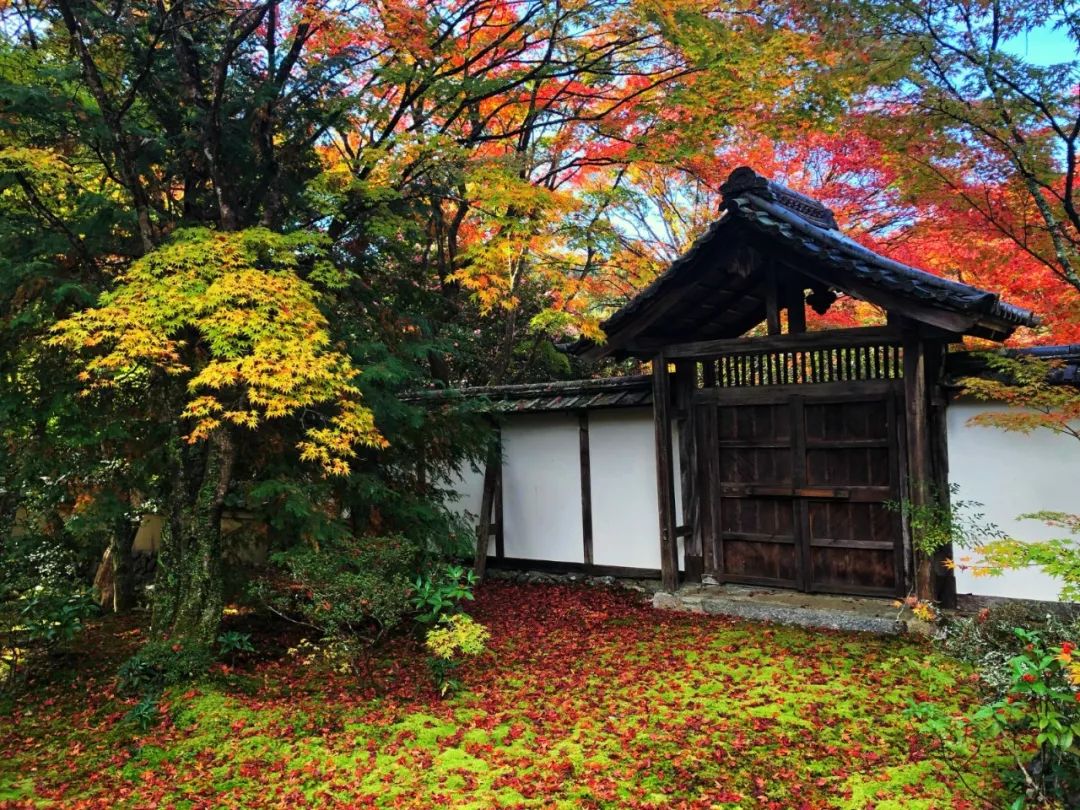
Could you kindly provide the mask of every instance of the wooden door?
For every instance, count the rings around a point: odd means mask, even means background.
[[[707,502],[701,505],[706,572],[722,581],[795,588],[807,591],[895,596],[903,591],[901,516],[888,503],[899,501],[900,435],[896,392],[890,386],[868,385],[866,392],[812,393],[759,389],[749,400],[744,396],[714,396],[696,405],[694,415],[699,463],[699,491]]]

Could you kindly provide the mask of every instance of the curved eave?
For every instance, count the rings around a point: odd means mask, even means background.
[[[1019,326],[1035,326],[1040,322],[1031,312],[1004,301],[996,293],[947,279],[877,254],[841,233],[838,229],[816,224],[780,203],[747,190],[725,197],[722,213],[698,239],[655,280],[601,325],[609,342],[578,341],[568,351],[593,360],[607,355],[626,356],[620,332],[634,332],[633,325],[649,314],[658,302],[670,295],[677,296],[701,274],[716,270],[716,253],[727,236],[747,238],[750,232],[766,238],[762,244],[778,246],[795,257],[790,263],[809,276],[815,276],[824,284],[893,311],[903,301],[913,306],[913,318],[958,333],[1004,341]],[[750,230],[731,231],[729,226],[739,222]]]

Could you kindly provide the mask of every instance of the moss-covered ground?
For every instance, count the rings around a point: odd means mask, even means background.
[[[625,592],[573,587],[489,584],[480,590],[472,613],[492,630],[491,652],[460,670],[466,688],[454,698],[440,699],[430,685],[418,645],[403,639],[381,649],[362,678],[314,672],[283,653],[286,642],[270,628],[256,635],[260,656],[216,671],[204,683],[165,692],[157,725],[142,733],[124,717],[136,700],[114,695],[115,665],[139,643],[143,631],[130,620],[103,620],[89,630],[66,674],[38,684],[0,715],[0,807],[508,807],[909,808],[983,807],[963,783],[991,795],[1001,763],[988,760],[978,773],[956,774],[940,764],[903,712],[911,701],[934,701],[957,711],[973,700],[964,671],[920,641],[777,627],[719,618],[657,612]]]

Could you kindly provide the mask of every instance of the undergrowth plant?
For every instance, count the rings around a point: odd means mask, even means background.
[[[347,639],[373,645],[389,630],[397,626],[409,613],[412,576],[418,565],[419,551],[415,544],[400,536],[377,536],[363,537],[343,536],[327,538],[317,546],[302,545],[271,555],[271,573],[251,585],[250,594],[258,604],[280,617],[314,631],[327,640]]]
[[[1005,776],[1012,799],[1009,807],[1018,810],[1025,807],[1070,808],[1080,804],[1080,705],[1080,661],[1074,660],[1075,644],[1069,641],[1049,644],[1040,633],[1018,628],[1013,633],[1022,646],[1019,653],[1010,657],[1005,666],[1006,677],[1000,687],[987,689],[987,699],[975,709],[959,716],[944,713],[937,705],[922,703],[912,705],[908,715],[917,721],[924,733],[934,737],[945,760],[959,773],[969,769],[989,744],[1004,747],[1016,768]]]
[[[229,658],[234,664],[238,653],[253,653],[255,649],[252,643],[250,634],[236,631],[227,631],[220,634],[217,639],[218,651],[220,656]]]
[[[459,613],[441,618],[426,634],[425,645],[431,654],[428,662],[436,687],[443,696],[457,692],[463,684],[452,676],[463,657],[472,657],[482,654],[490,637],[489,630],[466,614]]]
[[[983,504],[977,501],[958,498],[960,490],[957,484],[950,484],[946,493],[931,486],[927,503],[917,504],[907,499],[886,502],[886,508],[898,513],[910,528],[913,547],[924,560],[933,560],[938,552],[947,547],[971,548],[991,538],[1002,537],[1002,531],[984,515]],[[893,604],[902,612],[909,608],[915,617],[923,621],[932,622],[939,618],[938,607],[931,601],[911,592],[904,600],[898,600]]]
[[[413,585],[411,601],[416,613],[416,621],[426,625],[434,624],[448,614],[459,610],[462,601],[474,599],[473,590],[477,578],[472,570],[459,565],[436,566],[429,574],[418,576]]]
[[[121,694],[144,695],[156,694],[166,687],[198,679],[208,671],[212,662],[210,651],[201,645],[163,639],[149,641],[121,665],[118,671],[118,690]]]

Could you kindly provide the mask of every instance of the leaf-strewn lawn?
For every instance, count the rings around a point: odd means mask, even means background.
[[[134,702],[112,696],[112,672],[141,635],[130,622],[108,621],[93,629],[81,648],[79,677],[37,690],[0,717],[0,806],[154,806],[608,807],[935,808],[980,806],[949,771],[928,758],[903,711],[911,698],[958,706],[968,699],[963,672],[921,642],[759,625],[718,618],[660,613],[623,592],[584,588],[490,584],[480,590],[473,613],[492,629],[492,654],[463,670],[467,691],[445,702],[433,694],[417,646],[402,641],[383,653],[364,688],[347,678],[314,674],[276,652],[272,635],[255,635],[266,657],[217,674],[200,687],[166,693],[160,726],[142,735],[122,717]]]

